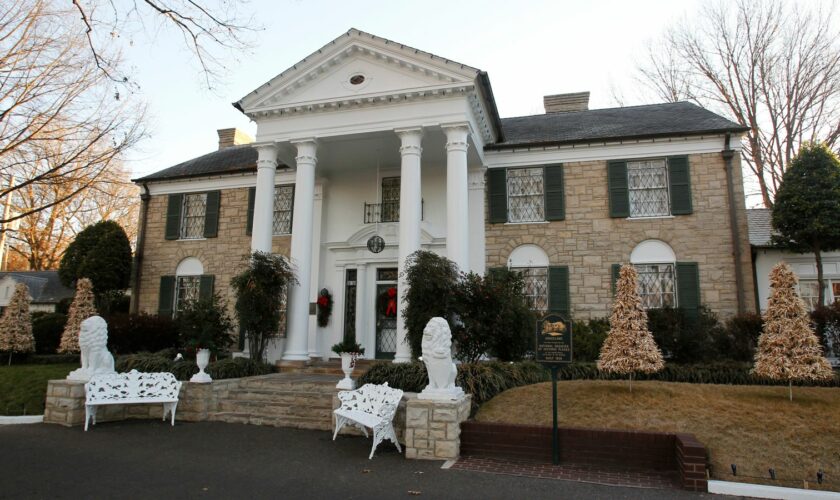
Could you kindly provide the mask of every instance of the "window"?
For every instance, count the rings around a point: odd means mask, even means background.
[[[182,310],[187,302],[198,300],[200,287],[200,276],[177,276],[174,311],[176,316]]]
[[[524,283],[523,294],[531,310],[543,313],[548,310],[548,271],[547,267],[533,267],[531,268],[512,268],[511,270],[521,273]]]
[[[273,209],[273,235],[282,235],[291,234],[294,187],[293,185],[275,186]]]
[[[654,160],[634,161],[627,162],[627,169],[630,213],[630,217],[653,217],[670,215],[668,171],[665,159],[652,159]]]
[[[180,236],[181,239],[196,239],[204,237],[205,221],[205,217],[207,205],[207,193],[200,193],[198,194],[188,194],[184,195],[181,221]]]
[[[544,209],[544,186],[543,167],[532,168],[508,169],[507,176],[508,222],[536,222],[545,220]]]
[[[799,290],[800,296],[805,303],[808,310],[813,311],[816,307],[818,303],[819,293],[818,280],[799,280]],[[826,288],[825,291],[825,299],[827,304],[831,304],[836,300],[840,299],[840,279],[824,279]]]
[[[673,263],[665,263],[663,264],[635,264],[634,266],[639,274],[638,283],[638,289],[642,305],[646,309],[669,307],[677,307],[676,285],[676,281]]]
[[[400,177],[384,177],[382,181],[381,208],[381,218],[380,222],[398,222],[400,213]]]

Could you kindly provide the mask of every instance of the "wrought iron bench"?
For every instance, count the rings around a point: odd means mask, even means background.
[[[337,395],[342,405],[334,411],[335,417],[335,429],[333,440],[335,440],[338,433],[347,424],[360,428],[368,438],[367,426],[373,430],[373,442],[369,459],[372,459],[379,443],[386,439],[394,443],[399,451],[402,452],[393,425],[393,420],[403,394],[402,390],[390,388],[386,382],[384,385],[366,384],[360,388],[352,391],[341,391]]]
[[[136,404],[141,403],[148,404],[163,403],[163,420],[165,421],[167,414],[171,412],[171,423],[174,427],[175,414],[177,406],[181,384],[172,374],[167,372],[157,373],[143,373],[132,369],[129,373],[98,375],[94,375],[85,385],[86,398],[85,407],[85,431],[89,430],[88,425],[91,421],[95,426],[97,407],[103,405],[126,404]]]

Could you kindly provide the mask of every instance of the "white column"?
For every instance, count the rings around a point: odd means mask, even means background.
[[[470,242],[469,250],[470,254],[470,271],[480,274],[484,274],[486,268],[485,219],[485,182],[484,180],[486,168],[481,167],[470,171],[468,175],[469,181],[469,220]]]
[[[447,169],[446,201],[447,205],[447,238],[446,243],[447,257],[457,265],[460,270],[466,272],[470,270],[469,235],[469,201],[467,158],[468,144],[467,140],[469,131],[467,124],[459,124],[442,127],[446,135]]]
[[[400,275],[398,284],[397,319],[397,343],[394,363],[407,362],[411,360],[411,352],[410,347],[406,340],[407,333],[402,312],[404,305],[402,297],[406,290],[406,286],[403,274],[407,257],[414,252],[420,249],[420,229],[422,210],[421,187],[421,154],[422,128],[417,128],[395,130],[401,140],[400,154],[401,158],[400,207],[398,266]]]
[[[297,147],[294,210],[290,257],[297,274],[298,284],[289,288],[289,292],[287,312],[288,316],[286,349],[283,357],[283,361],[305,361],[309,359],[307,346],[309,323],[309,296],[311,287],[313,223],[316,153],[317,146],[314,139],[292,142]]]
[[[257,176],[253,217],[251,251],[271,252],[273,231],[273,210],[276,168],[277,164],[277,147],[273,144],[257,145],[258,156],[257,165]]]
[[[314,187],[313,202],[313,212],[311,256],[311,282],[309,294],[309,303],[316,303],[321,287],[319,280],[321,265],[321,239],[322,217],[323,193],[324,185],[323,181],[319,181]],[[335,324],[334,317],[320,336],[318,333],[317,316],[311,314],[309,318],[308,336],[309,358],[322,358],[322,349],[328,349],[332,344],[324,346],[324,338],[328,337]],[[332,291],[334,296],[336,292]]]

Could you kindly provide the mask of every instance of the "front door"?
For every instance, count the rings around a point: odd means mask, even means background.
[[[377,273],[375,310],[376,324],[376,359],[393,359],[396,353],[397,339],[397,320],[396,316],[397,290],[397,280],[398,272],[396,268],[378,268]]]

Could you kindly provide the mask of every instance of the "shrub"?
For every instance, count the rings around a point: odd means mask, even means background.
[[[154,352],[177,346],[179,334],[177,324],[170,318],[142,313],[140,314],[113,314],[105,317],[108,327],[108,349],[115,354],[128,354],[142,352]]]
[[[215,379],[221,379],[238,378],[270,374],[275,372],[275,366],[268,363],[254,361],[248,358],[226,358],[210,363],[206,371]]]
[[[658,345],[667,359],[677,363],[694,363],[714,360],[717,356],[714,344],[714,339],[720,336],[721,327],[715,314],[705,307],[700,307],[695,318],[686,315],[684,310],[677,308],[648,309],[648,326]]]
[[[198,371],[195,361],[191,359],[184,359],[176,361],[169,357],[165,357],[158,353],[141,353],[117,357],[115,369],[119,372],[125,372],[135,369],[141,372],[170,372],[179,380],[186,381]],[[272,373],[276,370],[273,365],[244,358],[226,358],[209,363],[206,372],[214,379],[238,378]]]
[[[33,315],[32,326],[33,335],[35,339],[36,354],[53,354],[57,351],[67,319],[66,315],[59,313],[49,313],[45,314]]]
[[[593,362],[597,360],[600,352],[601,347],[609,331],[609,320],[606,318],[598,318],[587,321],[585,320],[573,321],[572,329],[573,335],[573,359],[577,362]]]
[[[417,358],[422,355],[421,343],[424,329],[429,320],[434,317],[443,317],[453,326],[454,310],[453,298],[459,279],[457,266],[451,261],[432,252],[420,250],[409,255],[405,267],[405,282],[408,289],[403,295],[406,303],[403,313],[407,335],[413,357]]]
[[[830,356],[840,357],[840,301],[836,301],[828,306],[818,306],[815,310],[811,312],[811,320],[826,354]]]
[[[28,356],[25,360],[25,363],[30,364],[59,364],[80,363],[80,355],[78,354],[68,353],[70,354],[36,354]]]
[[[226,303],[218,294],[214,293],[209,298],[187,302],[178,314],[177,320],[179,331],[180,346],[195,349],[209,349],[214,353],[227,350],[234,340],[233,335],[233,323],[227,311]]]
[[[60,263],[59,274],[61,281],[67,286],[74,286],[78,279],[89,278],[98,297],[109,292],[128,288],[131,274],[132,256],[130,243],[123,228],[117,222],[105,220],[89,226],[82,230],[68,246]]]
[[[724,327],[715,330],[714,344],[718,359],[726,359],[744,362],[749,362],[753,360],[759,336],[762,330],[763,324],[761,316],[755,313],[743,313],[727,320]]]

